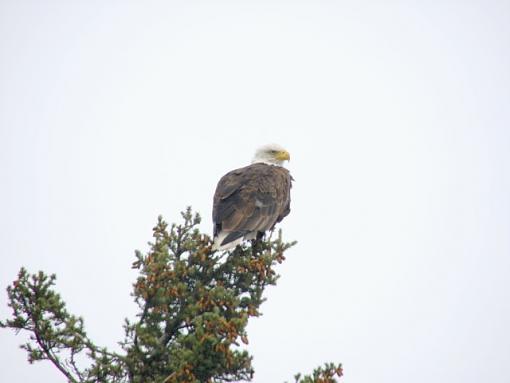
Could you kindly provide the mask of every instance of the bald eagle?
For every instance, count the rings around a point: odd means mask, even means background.
[[[292,178],[288,170],[282,166],[284,162],[290,160],[290,154],[279,145],[271,144],[262,147],[257,150],[253,159],[251,165],[231,171],[223,176],[218,183],[214,196],[213,207],[214,241],[213,250],[224,250],[232,248],[239,244],[244,240],[259,238],[268,230],[270,230],[290,212],[290,192]]]

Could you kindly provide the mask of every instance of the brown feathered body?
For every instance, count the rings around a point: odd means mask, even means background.
[[[271,229],[290,213],[290,193],[292,178],[288,170],[281,166],[262,163],[255,163],[248,166],[229,172],[220,179],[214,196],[213,209],[214,236],[215,240],[214,248],[222,250],[233,247],[245,239],[253,239]]]

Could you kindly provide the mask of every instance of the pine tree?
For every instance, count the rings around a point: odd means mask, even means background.
[[[248,381],[253,377],[252,358],[242,347],[249,343],[246,328],[249,318],[259,316],[264,290],[268,285],[275,285],[278,277],[273,267],[285,260],[284,253],[296,243],[285,243],[279,231],[274,239],[271,232],[266,239],[240,246],[229,252],[211,252],[211,238],[199,232],[200,217],[189,209],[182,213],[184,223],[169,226],[160,216],[153,230],[153,240],[146,255],[137,251],[133,267],[140,272],[133,286],[132,296],[139,309],[136,320],[124,320],[125,337],[121,342],[122,352],[114,352],[95,344],[88,336],[84,328],[84,320],[68,312],[64,302],[54,289],[56,276],[43,273],[29,274],[23,267],[19,272],[18,277],[7,289],[12,318],[0,322],[0,328],[10,328],[17,332],[24,330],[30,334],[30,340],[21,346],[28,354],[28,362],[48,360],[72,383],[99,382],[118,383],[182,383]],[[296,383],[334,383],[342,374],[341,365],[328,363],[306,376],[297,375],[293,378]]]

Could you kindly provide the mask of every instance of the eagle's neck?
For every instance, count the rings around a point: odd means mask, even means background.
[[[252,161],[251,163],[254,164],[259,163],[263,163],[269,165],[278,166],[282,167],[283,165],[283,161],[280,161],[273,158],[259,158],[255,157]]]

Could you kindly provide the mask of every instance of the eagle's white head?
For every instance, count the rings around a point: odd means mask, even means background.
[[[275,165],[282,166],[284,161],[290,161],[290,153],[278,144],[269,144],[261,147],[257,149],[253,158],[252,163],[265,163],[271,165]]]

